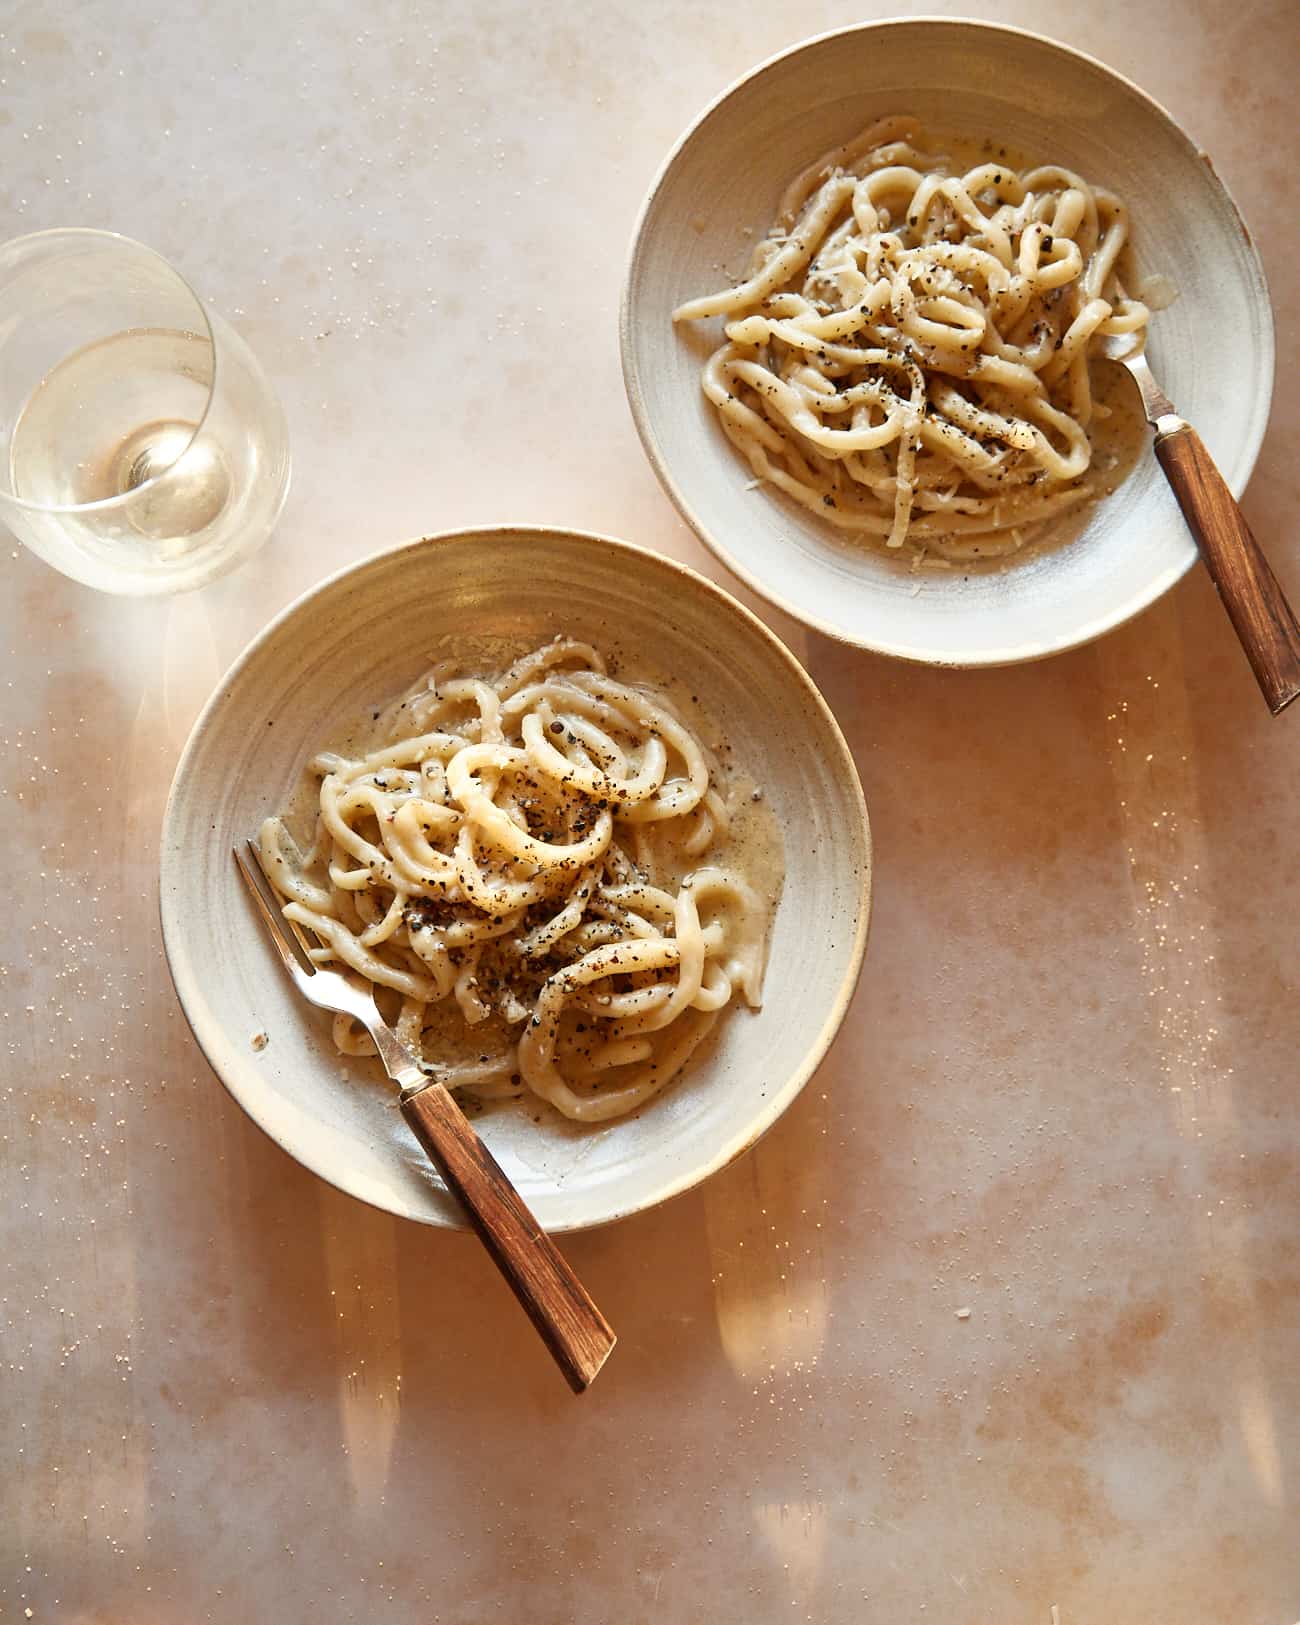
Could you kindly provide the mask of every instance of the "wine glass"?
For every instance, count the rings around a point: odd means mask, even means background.
[[[0,519],[40,557],[75,580],[118,594],[155,595],[200,587],[245,560],[269,536],[283,505],[289,482],[288,438],[283,410],[247,345],[158,253],[119,234],[87,229],[57,229],[19,238],[0,247]]]

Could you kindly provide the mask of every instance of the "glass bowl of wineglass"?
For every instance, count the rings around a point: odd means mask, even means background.
[[[115,233],[77,228],[41,232],[0,246],[0,520],[40,557],[68,576],[106,592],[144,596],[200,587],[241,563],[267,539],[282,509],[289,483],[288,435],[283,410],[249,347],[157,252]]]

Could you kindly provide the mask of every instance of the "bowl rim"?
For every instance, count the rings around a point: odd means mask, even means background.
[[[466,1230],[469,1223],[376,1200],[373,1188],[361,1189],[348,1178],[348,1167],[332,1172],[309,1161],[257,1115],[258,1089],[239,1086],[239,1069],[222,1063],[236,1058],[236,1045],[206,1007],[201,980],[189,958],[179,913],[170,905],[185,858],[177,828],[184,785],[231,688],[254,658],[314,599],[353,576],[404,555],[453,543],[512,535],[555,537],[634,555],[672,580],[685,579],[754,632],[822,717],[839,757],[836,778],[844,787],[855,814],[863,852],[862,885],[848,962],[828,1014],[799,1066],[707,1164],[683,1174],[653,1193],[592,1220],[573,1220],[544,1226],[550,1235],[598,1228],[650,1209],[688,1192],[748,1151],[789,1108],[817,1070],[838,1033],[856,991],[866,952],[874,894],[874,847],[865,797],[854,757],[828,701],[792,651],[764,621],[723,587],[692,567],[655,550],[601,533],[558,525],[503,521],[426,534],[379,550],[334,571],[294,597],[253,636],[220,677],[193,724],[174,770],[161,822],[159,842],[159,913],[164,953],[177,1000],[196,1043],[216,1079],[255,1126],[304,1168],[336,1189],[377,1209],[439,1229]]]
[[[1243,238],[1260,316],[1264,383],[1240,474],[1228,485],[1239,500],[1253,473],[1268,426],[1275,384],[1276,356],[1275,320],[1267,280],[1258,248],[1236,201],[1207,152],[1172,113],[1134,81],[1091,54],[1032,29],[966,16],[927,13],[887,17],[825,30],[770,55],[732,81],[693,118],[661,162],[635,220],[620,301],[619,318],[620,352],[625,392],[642,449],[663,489],[682,518],[732,575],[769,604],[833,641],[911,664],[959,669],[977,669],[1032,663],[1083,646],[1129,622],[1152,605],[1189,572],[1200,556],[1190,532],[1181,562],[1160,572],[1141,590],[1114,609],[1046,642],[987,650],[969,655],[919,650],[857,635],[843,626],[806,611],[776,591],[701,522],[661,454],[650,423],[634,351],[633,289],[643,256],[648,218],[671,171],[706,121],[740,89],[782,63],[836,38],[937,25],[1029,40],[1089,66],[1125,88],[1168,128],[1205,168],[1229,206]]]

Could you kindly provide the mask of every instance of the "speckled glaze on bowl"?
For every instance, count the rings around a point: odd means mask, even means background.
[[[621,315],[623,365],[629,401],[645,450],[668,494],[704,542],[755,592],[829,636],[894,656],[934,664],[977,666],[1036,659],[1096,638],[1150,605],[1190,567],[1198,554],[1173,497],[1149,451],[1117,492],[1095,508],[1078,539],[992,571],[913,574],[907,563],[843,538],[794,503],[766,489],[746,490],[751,470],[725,437],[700,387],[700,366],[720,334],[720,321],[674,329],[670,313],[681,302],[739,278],[784,186],[802,167],[885,112],[912,112],[937,130],[993,137],[1041,162],[1058,161],[1119,192],[1130,205],[1138,270],[1169,275],[1180,297],[1153,320],[1148,352],[1156,375],[1182,414],[1197,426],[1235,495],[1246,486],[1266,427],[1273,377],[1273,326],[1262,268],[1243,222],[1207,158],[1170,115],[1134,85],[1086,55],[1030,33],[969,20],[916,18],[865,25],[821,36],[766,62],[715,101],[684,136],[652,187],[636,232]]]
[[[308,756],[344,720],[397,693],[427,669],[430,647],[446,634],[509,639],[525,649],[560,631],[624,651],[630,667],[690,676],[745,769],[760,783],[786,835],[786,881],[773,936],[762,1011],[735,1010],[680,1079],[633,1118],[589,1128],[549,1117],[539,1126],[520,1110],[490,1113],[478,1126],[544,1227],[557,1231],[595,1225],[638,1211],[689,1188],[736,1157],[774,1122],[810,1077],[840,1025],[862,964],[869,912],[872,843],[852,756],[823,698],[790,653],[762,623],[712,582],[661,556],[607,538],[552,529],[511,527],[424,538],[347,569],[300,598],[261,632],[227,674],[196,724],[176,772],[161,836],[161,909],[165,948],[181,1004],[208,1061],[240,1106],[291,1155],[339,1188],[391,1213],[457,1228],[461,1217],[411,1138],[376,1061],[343,1059],[332,1048],[329,1018],[299,1000],[277,964],[236,875],[230,848],[283,805]],[[251,1038],[264,1031],[270,1043],[255,1051]]]

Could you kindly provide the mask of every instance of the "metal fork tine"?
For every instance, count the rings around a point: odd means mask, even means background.
[[[321,972],[312,952],[315,945],[309,940],[305,929],[296,922],[285,918],[280,897],[262,865],[258,843],[249,838],[246,843],[256,865],[255,876],[261,880],[261,889],[271,908],[274,919],[281,931],[289,936],[298,951],[299,962],[309,975],[317,975]]]
[[[289,974],[299,983],[315,974],[315,966],[307,957],[305,946],[295,930],[290,934],[279,912],[268,899],[264,888],[269,887],[260,863],[260,856],[250,840],[247,845],[253,858],[252,864],[237,845],[232,849],[238,868],[263,922]]]

